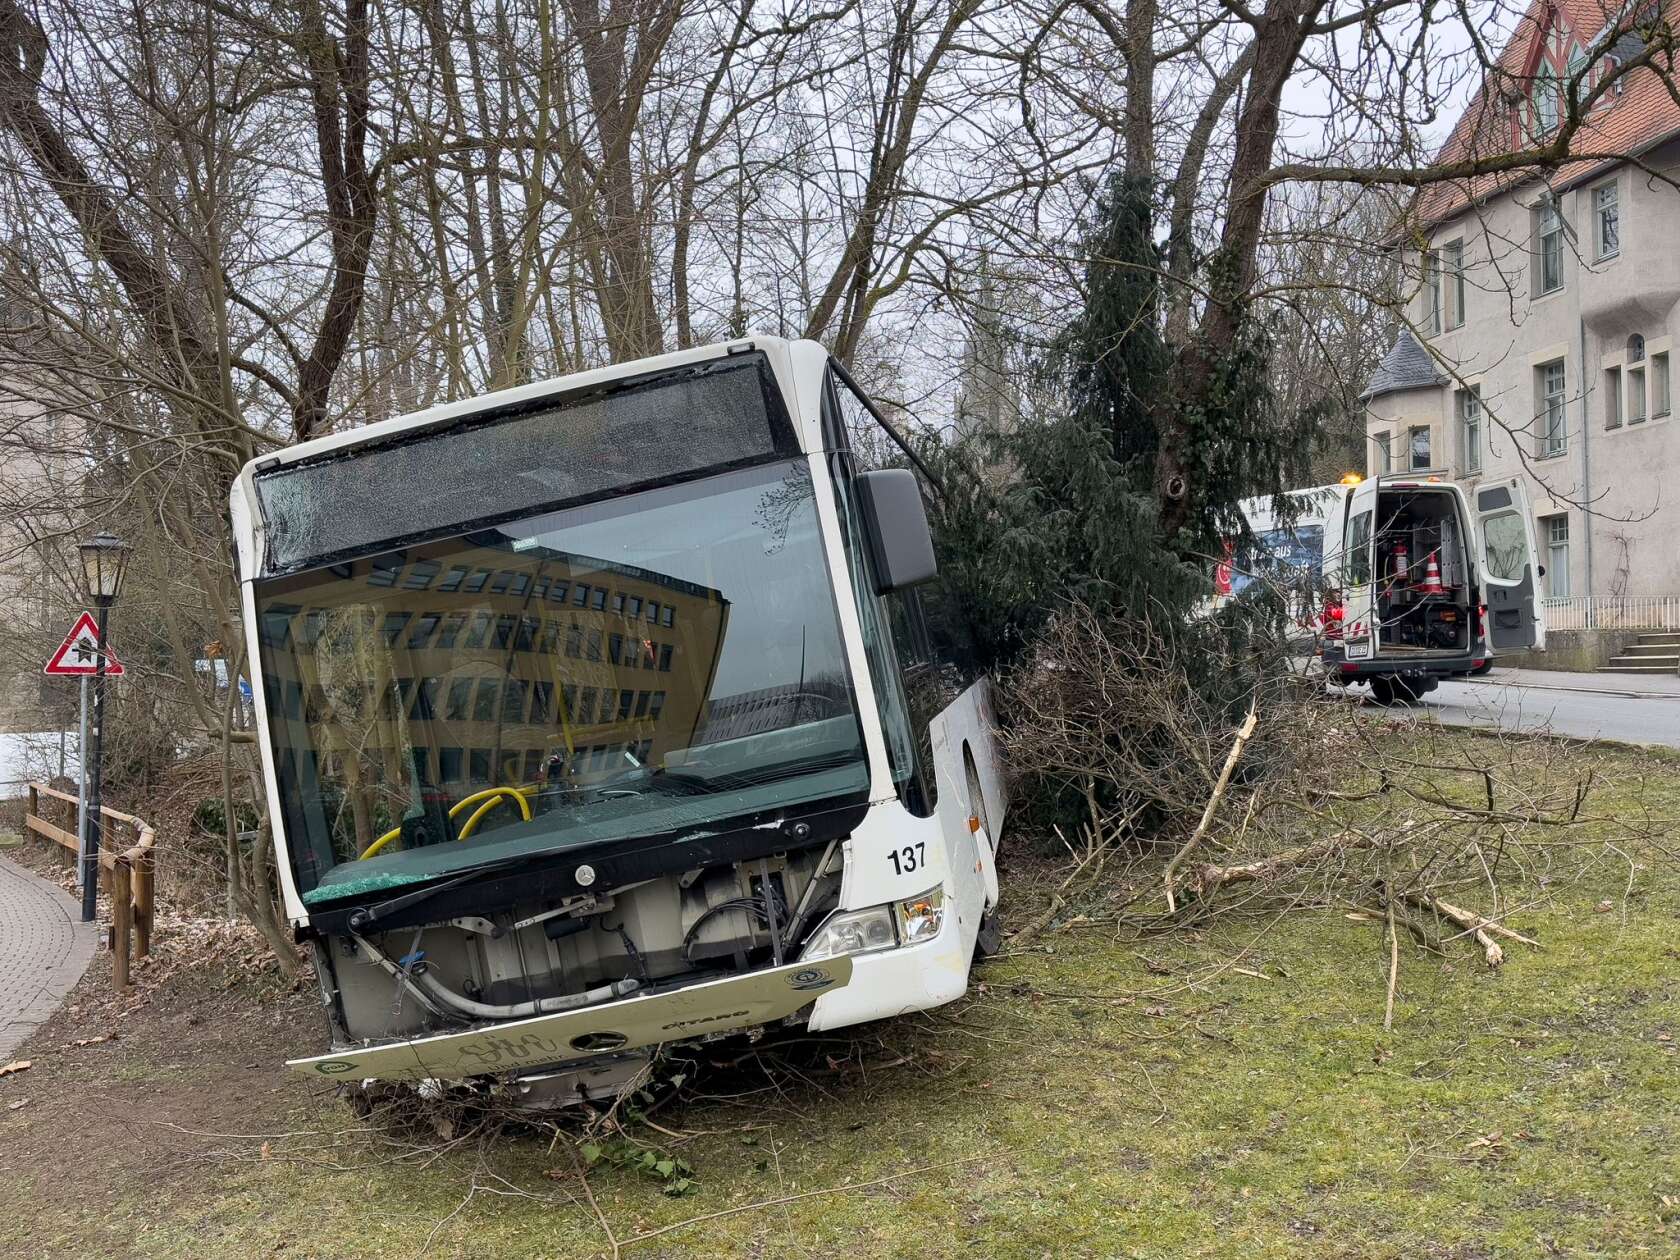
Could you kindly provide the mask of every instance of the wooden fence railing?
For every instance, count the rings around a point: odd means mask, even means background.
[[[155,857],[153,828],[139,818],[105,807],[100,810],[103,821],[99,862],[101,879],[110,897],[112,921],[109,939],[115,982],[120,992],[129,986],[131,939],[134,957],[148,956],[154,924]],[[74,826],[77,804],[76,796],[40,783],[29,783],[25,828],[77,854],[79,841]],[[68,805],[69,830],[46,819],[41,813],[42,797]],[[120,829],[127,829],[134,841],[124,848],[119,843]]]

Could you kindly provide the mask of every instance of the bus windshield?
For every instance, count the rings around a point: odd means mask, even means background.
[[[635,837],[688,834],[720,820],[864,795],[868,782],[864,748],[807,466],[795,458],[517,520],[255,584],[264,700],[294,874],[306,904],[411,883],[484,864]]]

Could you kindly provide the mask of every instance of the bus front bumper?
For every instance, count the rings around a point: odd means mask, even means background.
[[[813,962],[799,962],[653,994],[633,996],[572,1011],[496,1023],[470,1030],[395,1041],[343,1047],[330,1054],[289,1061],[288,1066],[312,1076],[343,1079],[446,1080],[514,1073],[622,1051],[747,1029],[781,1021],[807,1005],[848,989],[855,975],[852,956],[842,955]]]

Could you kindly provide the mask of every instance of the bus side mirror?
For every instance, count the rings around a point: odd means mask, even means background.
[[[856,480],[856,488],[876,574],[878,594],[905,589],[932,579],[938,573],[931,536],[919,487],[912,472],[904,469],[885,469],[861,473]]]

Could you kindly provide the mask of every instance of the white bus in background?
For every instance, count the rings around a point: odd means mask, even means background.
[[[816,343],[754,338],[520,387],[309,442],[251,463],[231,499],[267,794],[286,915],[315,957],[331,1048],[291,1064],[324,1079],[468,1082],[538,1107],[615,1096],[660,1045],[786,1025],[825,1030],[939,1005],[960,996],[998,896],[994,852],[1006,808],[987,690],[933,659],[915,588],[935,573],[920,484],[908,470],[860,470],[851,437],[881,419],[845,372]]]
[[[1268,495],[1243,499],[1239,505],[1253,535],[1251,543],[1228,542],[1226,556],[1215,570],[1215,604],[1243,594],[1259,583],[1272,584],[1289,599],[1291,613],[1303,628],[1313,628],[1323,605],[1320,596],[1325,522],[1340,500],[1345,484],[1304,488],[1284,492],[1286,511],[1280,515],[1275,497]]]

